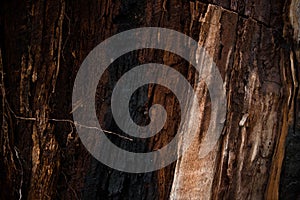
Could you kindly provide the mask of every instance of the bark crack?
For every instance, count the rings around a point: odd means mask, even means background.
[[[250,16],[246,14],[243,14],[235,10],[221,6],[219,4],[211,2],[210,3],[204,2],[200,0],[198,1],[200,2],[207,5],[207,6],[211,5],[217,7],[218,7],[228,12],[231,12],[236,14],[240,17],[246,19],[252,20],[261,25],[267,28],[277,31],[277,30],[273,29],[275,28],[262,21],[254,17]]]
[[[16,157],[17,157],[21,170],[20,174],[21,176],[20,180],[19,193],[19,200],[23,199],[22,198],[22,188],[23,182],[24,172],[22,163],[20,159],[17,147],[14,147]]]
[[[65,13],[65,4],[64,0],[62,0],[61,3],[61,10],[58,22],[59,35],[58,42],[57,59],[57,66],[56,71],[53,78],[52,87],[52,93],[56,92],[55,91],[56,83],[60,68],[60,64],[62,49],[62,42],[63,28],[63,24]]]

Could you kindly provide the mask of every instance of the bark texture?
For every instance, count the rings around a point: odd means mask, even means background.
[[[1,18],[0,84],[1,88],[0,185],[1,192],[0,199],[218,199],[299,199],[300,175],[299,153],[300,123],[299,65],[300,57],[300,0],[275,0],[271,2],[266,0],[205,0],[201,1],[163,0],[115,0],[99,1],[95,0],[23,1],[10,0],[0,2]],[[194,68],[187,62],[178,56],[168,52],[150,49],[145,49],[132,52],[121,57],[113,63],[99,82],[96,97],[96,108],[100,124],[105,129],[118,134],[106,134],[116,144],[129,151],[145,152],[158,149],[167,144],[177,131],[180,120],[180,109],[176,97],[166,88],[155,85],[148,85],[137,90],[131,98],[130,111],[135,122],[142,125],[149,123],[148,108],[157,103],[163,105],[168,113],[168,120],[162,131],[157,135],[147,140],[137,139],[130,141],[118,136],[124,134],[117,126],[113,119],[110,108],[110,97],[115,84],[124,73],[138,65],[151,62],[161,63],[173,67],[185,76],[198,93],[201,113],[201,125],[196,138],[188,151],[176,162],[163,169],[151,173],[131,174],[116,171],[100,163],[89,154],[81,143],[72,121],[72,108],[71,101],[73,84],[80,65],[90,51],[103,40],[117,33],[133,28],[146,26],[165,27],[181,32],[191,37],[203,45],[214,59],[223,78],[227,93],[227,114],[222,135],[212,152],[203,158],[198,157],[201,141],[209,124],[210,102],[209,93],[203,81],[199,80]]]

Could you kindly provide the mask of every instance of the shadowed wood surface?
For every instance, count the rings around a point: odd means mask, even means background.
[[[72,0],[46,1],[17,1],[13,0],[0,2],[1,44],[0,60],[1,86],[0,186],[1,192],[0,199],[218,199],[300,199],[299,144],[300,140],[299,105],[300,17],[300,0],[272,0],[208,0],[202,1],[162,0],[126,0],[88,1]],[[117,126],[111,114],[110,99],[113,88],[120,77],[135,66],[151,62],[161,63],[172,67],[180,72],[187,79],[197,92],[199,99],[201,122],[196,138],[186,154],[170,165],[155,172],[140,174],[130,174],[111,169],[94,159],[83,146],[72,122],[72,108],[71,101],[73,84],[80,65],[90,51],[103,40],[117,33],[134,28],[147,26],[164,27],[184,33],[203,45],[214,60],[222,76],[227,94],[227,113],[222,136],[212,151],[203,158],[199,158],[199,150],[210,120],[211,105],[208,90],[203,81],[199,80],[194,68],[189,63],[173,53],[150,49],[137,50],[122,56],[113,63],[101,78],[95,95],[98,118],[107,135],[115,144],[130,151],[145,152],[156,150],[169,143],[178,129],[180,118],[180,108],[174,94],[165,87],[151,84],[141,88],[134,93],[130,102],[130,112],[134,121],[142,126],[149,123],[148,109],[154,104],[162,104],[168,113],[167,122],[160,133],[149,139],[139,139],[127,140],[117,135],[126,136]]]

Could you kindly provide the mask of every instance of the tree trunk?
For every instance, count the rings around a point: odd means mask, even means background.
[[[0,54],[1,88],[1,124],[0,179],[1,199],[224,199],[293,199],[300,198],[299,188],[300,184],[300,146],[299,74],[300,48],[300,0],[276,1],[211,0],[203,1],[162,0],[156,1],[145,0],[85,1],[71,0],[49,1],[18,1],[12,0],[0,2],[1,16],[1,50]],[[72,93],[74,81],[81,64],[92,49],[109,37],[129,29],[149,26],[169,28],[188,35],[205,48],[216,64],[222,76],[226,90],[227,104],[227,112],[221,137],[210,153],[203,158],[199,158],[199,150],[210,120],[211,103],[208,90],[204,82],[198,80],[198,75],[193,67],[181,57],[166,51],[150,49],[137,50],[122,56],[111,65],[99,82],[96,95],[96,108],[99,122],[112,142],[129,151],[144,152],[156,150],[169,143],[176,133],[180,119],[180,109],[176,97],[167,88],[152,84],[142,87],[133,94],[130,104],[131,115],[137,124],[144,125],[149,122],[149,116],[145,114],[152,105],[159,104],[164,106],[168,114],[168,121],[160,133],[149,139],[128,140],[123,138],[124,134],[117,126],[111,113],[110,98],[115,85],[124,73],[139,65],[147,63],[161,63],[176,69],[187,79],[197,92],[199,99],[201,124],[197,136],[186,153],[175,162],[164,168],[153,172],[134,174],[122,172],[109,168],[92,157],[81,142],[72,119]]]

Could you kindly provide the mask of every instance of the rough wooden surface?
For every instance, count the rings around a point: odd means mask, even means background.
[[[244,15],[238,15],[235,8],[227,9],[210,4],[202,17],[195,17],[202,25],[199,38],[199,42],[205,46],[214,57],[220,70],[224,72],[224,77],[228,91],[228,109],[227,118],[222,140],[216,149],[203,159],[197,158],[201,141],[196,142],[187,154],[178,161],[171,195],[172,199],[196,199],[200,197],[204,199],[233,199],[261,199],[265,198],[278,199],[278,192],[282,162],[284,154],[285,140],[292,117],[287,113],[293,113],[295,108],[292,104],[297,93],[294,89],[297,85],[298,75],[294,76],[292,71],[295,71],[293,62],[290,58],[290,54],[294,54],[291,48],[287,48],[288,43],[283,44],[284,34],[281,39],[278,35],[285,28],[271,23],[269,18],[265,18],[264,13],[251,13],[246,6]],[[193,7],[203,12],[203,4],[191,3]],[[277,14],[278,10],[270,8],[272,12]],[[255,12],[259,12],[259,8]]]
[[[299,62],[300,58],[299,41],[299,0],[276,1],[258,0],[218,0],[198,1],[164,0],[152,1],[148,0],[84,1],[75,0],[45,1],[12,1],[0,2],[1,60],[1,94],[0,179],[1,199],[119,199],[278,199],[280,191],[282,199],[295,199],[299,193],[299,164],[298,157],[293,155],[297,150],[299,134]],[[98,44],[105,39],[121,31],[143,26],[154,26],[170,28],[188,35],[206,47],[221,72],[227,91],[228,111],[222,136],[212,152],[205,157],[200,159],[198,155],[201,141],[209,122],[210,102],[205,84],[198,80],[194,69],[183,59],[171,53],[146,49],[129,53],[116,61],[101,79],[96,96],[99,122],[106,129],[122,135],[112,118],[110,108],[110,96],[115,83],[124,73],[137,65],[152,62],[159,62],[170,66],[181,72],[190,82],[198,92],[202,113],[201,127],[197,138],[187,153],[176,162],[165,168],[152,173],[140,174],[127,174],[108,168],[91,157],[81,143],[72,123],[71,104],[72,88],[76,73],[87,54]],[[165,107],[169,115],[168,122],[160,134],[148,140],[137,140],[132,143],[113,135],[108,135],[111,140],[125,149],[142,152],[160,148],[168,143],[176,132],[180,118],[178,103],[174,95],[167,88],[151,85],[143,88],[134,94],[131,104],[132,115],[135,121],[145,125],[149,119],[144,113],[152,104],[159,103]]]

